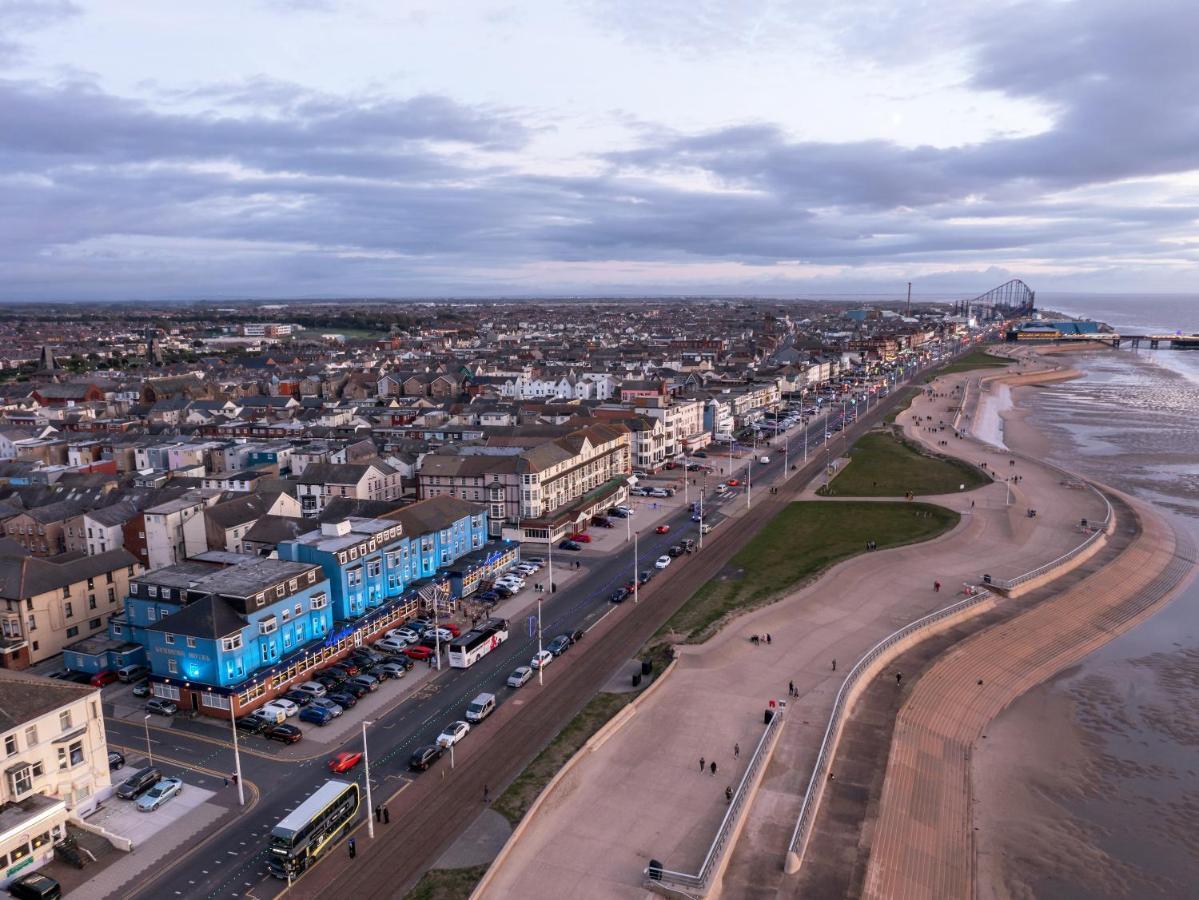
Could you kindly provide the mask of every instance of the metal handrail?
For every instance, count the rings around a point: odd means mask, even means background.
[[[971,596],[909,623],[876,643],[848,672],[837,694],[805,794],[789,846],[789,852],[802,856],[823,790],[832,756],[834,736],[839,733],[848,712],[848,695],[863,677],[870,665],[895,644],[917,632],[993,596],[990,591],[981,590]]]
[[[694,873],[684,873],[657,867],[646,867],[643,873],[646,883],[672,885],[693,888],[704,891],[713,868],[731,834],[739,814],[749,797],[749,788],[755,776],[765,763],[772,735],[781,726],[785,704],[774,709],[770,722],[766,726],[750,760],[698,872]]]

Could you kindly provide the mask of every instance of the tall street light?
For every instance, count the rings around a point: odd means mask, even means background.
[[[149,730],[149,723],[151,716],[147,713],[144,717],[144,721],[147,751],[150,766],[153,766],[153,758]]]
[[[235,757],[235,776],[238,789],[239,805],[245,806],[244,787],[243,789],[238,738],[234,710],[234,697],[232,694],[229,699],[230,701],[230,709],[231,727],[233,739],[233,746]]]
[[[365,719],[362,723],[363,754],[364,762],[364,777],[366,788],[368,835],[372,840],[374,837],[374,819],[370,777],[369,758],[366,729],[374,722]]]
[[[634,603],[637,604],[639,597],[639,532],[634,532],[634,550],[633,591]]]

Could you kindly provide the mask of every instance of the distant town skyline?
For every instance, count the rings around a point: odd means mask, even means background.
[[[1199,291],[1199,71],[1192,48],[1199,8],[1179,0],[1030,3],[848,2],[829,8],[765,0],[725,3],[708,0],[388,3],[381,0],[216,0],[197,6],[87,0],[10,0],[0,13],[0,302],[24,301],[745,294],[765,296],[900,295],[910,279],[927,298],[984,291],[1015,276],[1041,291]]]

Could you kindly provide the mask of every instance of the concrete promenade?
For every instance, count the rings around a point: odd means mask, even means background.
[[[907,622],[948,604],[963,583],[976,583],[983,571],[1009,578],[1056,558],[1083,540],[1076,527],[1080,518],[1102,519],[1105,509],[1093,492],[1070,489],[1053,470],[1026,462],[1009,468],[1007,455],[951,432],[920,431],[913,418],[951,422],[954,390],[965,375],[939,378],[932,396],[921,395],[901,418],[910,437],[972,463],[984,462],[1001,476],[1017,471],[1023,478],[1008,507],[1004,484],[993,484],[971,492],[927,499],[964,513],[955,531],[929,543],[863,555],[838,565],[818,581],[740,619],[701,646],[684,646],[674,672],[622,729],[573,766],[495,872],[486,896],[559,897],[641,897],[641,872],[651,857],[681,871],[696,871],[724,813],[724,789],[740,777],[746,754],[736,759],[733,747],[751,748],[762,730],[762,711],[770,699],[787,700],[789,680],[797,687],[780,740],[724,879],[726,896],[771,895],[780,889],[787,843],[834,695],[847,668],[875,642]],[[699,757],[718,763],[717,776],[699,773]],[[771,645],[750,645],[747,634],[770,632]],[[1030,497],[1036,497],[1037,518],[1025,516]],[[941,593],[933,592],[934,579],[943,582]]]

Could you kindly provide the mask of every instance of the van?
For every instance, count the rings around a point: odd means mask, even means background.
[[[115,793],[119,798],[129,800],[135,799],[154,785],[163,777],[161,770],[151,766],[142,769],[130,776],[118,786]]]
[[[133,683],[139,681],[150,673],[150,669],[146,666],[142,665],[128,665],[117,670],[117,676],[120,681],[126,683]]]
[[[496,707],[496,696],[489,693],[481,693],[471,701],[466,710],[465,717],[469,722],[478,723],[492,713]]]
[[[765,465],[770,463],[770,457],[766,455],[762,455],[759,459],[760,464]]]
[[[271,724],[284,724],[287,717],[286,712],[281,707],[265,705],[254,712],[255,716]]]

